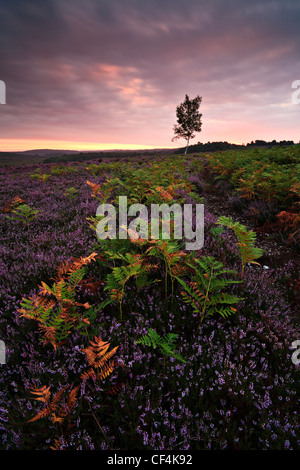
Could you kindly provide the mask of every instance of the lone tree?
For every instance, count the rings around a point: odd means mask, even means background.
[[[190,100],[186,94],[184,102],[177,106],[176,111],[178,125],[174,125],[174,131],[175,135],[172,139],[172,141],[182,138],[186,139],[187,143],[185,151],[186,155],[187,151],[190,139],[195,138],[195,132],[200,132],[202,123],[201,120],[202,114],[199,113],[199,108],[202,101],[202,97],[198,96],[195,98]]]

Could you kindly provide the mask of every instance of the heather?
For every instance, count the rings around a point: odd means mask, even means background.
[[[0,449],[32,449],[37,450],[60,449],[82,450],[105,449],[237,449],[299,449],[298,393],[299,369],[291,360],[291,343],[300,336],[287,288],[293,267],[289,262],[269,270],[259,263],[261,254],[254,232],[233,220],[205,211],[205,239],[203,249],[188,253],[179,240],[98,240],[95,233],[97,207],[102,202],[118,203],[119,195],[127,196],[129,203],[206,203],[208,167],[213,158],[201,155],[96,161],[19,167],[0,170],[1,185],[0,337],[6,344],[6,364],[1,364],[0,411]],[[294,213],[297,201],[295,194],[285,200],[274,182],[280,204],[279,210]],[[245,209],[243,195],[230,189],[232,198]],[[274,204],[262,193],[251,202],[257,204]],[[230,175],[235,166],[230,158]],[[297,188],[293,179],[290,187]]]

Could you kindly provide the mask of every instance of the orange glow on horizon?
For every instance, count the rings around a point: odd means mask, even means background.
[[[130,150],[157,149],[162,147],[144,145],[130,144],[108,143],[81,142],[67,141],[58,141],[22,139],[0,139],[0,152],[18,152],[29,150],[41,150],[41,149],[58,150],[91,151],[118,150]]]

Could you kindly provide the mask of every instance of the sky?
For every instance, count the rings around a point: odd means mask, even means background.
[[[184,138],[172,143],[173,128],[176,123],[176,107],[183,102],[186,94],[191,98],[201,95],[202,131],[189,143],[223,141],[243,144],[258,139],[300,141],[300,103],[294,101],[292,83],[300,79],[300,0],[25,0],[0,0],[0,78],[6,85],[6,104],[0,104],[0,151],[13,151],[45,148],[79,150],[169,148],[185,146]]]

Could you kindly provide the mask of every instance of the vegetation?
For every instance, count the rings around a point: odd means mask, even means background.
[[[230,183],[232,191],[238,195],[237,204],[241,211],[259,226],[265,225],[266,230],[276,232],[283,232],[289,237],[289,241],[295,245],[299,243],[300,237],[300,219],[299,215],[300,193],[300,145],[295,146],[273,147],[269,149],[251,148],[243,152],[232,150],[206,155],[207,164],[217,180]]]
[[[202,99],[199,95],[193,99],[190,99],[186,94],[184,102],[177,106],[176,111],[177,119],[177,123],[174,127],[174,136],[173,140],[180,138],[184,138],[187,142],[185,151],[185,155],[187,152],[190,139],[195,138],[195,132],[200,132],[202,124],[201,120],[202,114],[199,113],[199,109]]]
[[[289,263],[266,270],[260,261],[263,252],[258,242],[259,210],[264,223],[278,224],[286,214],[286,238],[280,239],[283,246],[290,240],[296,240],[299,209],[299,147],[286,148],[234,150],[213,154],[158,156],[129,159],[55,163],[0,169],[3,207],[0,216],[0,337],[6,345],[6,364],[1,365],[0,388],[0,448],[4,450],[78,450],[109,449],[120,450],[250,449],[299,449],[298,386],[299,366],[291,360],[291,344],[300,337],[289,293],[299,285]],[[135,237],[127,226],[125,239],[97,239],[97,208],[103,201],[118,207],[120,196],[127,196],[128,204],[141,203],[148,207],[153,203],[205,204],[212,186],[216,191],[226,188],[236,207],[241,207],[248,223],[242,223],[221,213],[216,216],[205,210],[205,240],[202,250],[186,251],[184,241],[174,238],[174,219],[170,221],[170,237],[165,239],[166,227],[161,223],[158,239]]]

